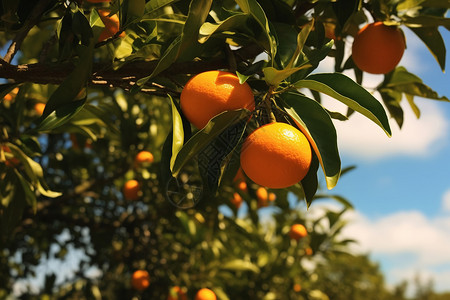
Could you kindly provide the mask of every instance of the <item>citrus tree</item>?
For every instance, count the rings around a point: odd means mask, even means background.
[[[321,167],[327,189],[332,189],[346,169],[342,170],[333,119],[346,120],[354,113],[360,113],[390,136],[389,116],[401,127],[404,117],[400,103],[404,97],[418,117],[421,112],[414,102],[415,96],[448,102],[399,63],[407,44],[403,30],[410,30],[422,40],[436,59],[436,68],[444,71],[446,50],[439,28],[449,29],[448,2],[429,0],[368,1],[222,0],[149,0],[72,0],[1,1],[0,41],[4,54],[0,62],[1,87],[0,118],[0,298],[11,294],[13,286],[24,297],[130,299],[135,296],[147,299],[326,299],[334,294],[324,282],[329,280],[322,271],[329,262],[345,262],[348,242],[339,235],[345,224],[341,217],[352,205],[342,197],[322,192],[317,174]],[[332,198],[343,204],[340,211],[326,209],[321,216],[309,217],[305,208],[318,198]],[[365,73],[385,74],[375,93],[367,91],[361,84]],[[347,114],[330,111],[320,101],[324,94],[348,106]],[[334,59],[335,73],[313,72],[326,57]],[[354,80],[342,73],[353,69]],[[77,260],[70,257],[74,252],[83,253]],[[373,287],[380,283],[377,276]]]

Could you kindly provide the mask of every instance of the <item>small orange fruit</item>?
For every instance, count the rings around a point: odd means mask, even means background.
[[[43,103],[39,103],[41,102],[37,103],[34,105],[34,109],[38,115],[42,115],[44,111],[45,108],[45,104]]]
[[[247,183],[244,181],[242,181],[238,183],[238,189],[244,192],[246,192],[248,190],[247,187]]]
[[[17,87],[15,88],[10,92],[6,95],[4,96],[3,100],[8,102],[12,101],[17,94],[19,90],[19,88]]]
[[[154,157],[152,153],[148,151],[141,151],[136,155],[135,160],[135,164],[138,165],[145,163],[151,163],[154,161]]]
[[[305,254],[309,256],[310,256],[314,253],[313,252],[312,248],[309,247],[305,249]]]
[[[260,127],[251,133],[245,140],[243,144],[240,156],[241,165],[246,175],[257,184],[270,188],[284,188],[295,184],[302,180],[308,172],[312,158],[312,153],[309,142],[302,132],[290,125],[285,123],[273,122]]]
[[[255,105],[253,93],[250,87],[247,83],[240,84],[238,77],[234,74],[229,72],[215,71],[207,71],[196,75],[187,82],[182,91],[180,98],[180,105],[184,114],[189,121],[199,129],[205,127],[209,120],[218,114],[225,111],[245,108],[252,111],[255,109]]]
[[[195,300],[216,300],[217,298],[214,292],[211,290],[207,288],[201,288],[197,293],[195,297]]]
[[[124,185],[123,190],[124,197],[128,200],[135,200],[139,199],[140,193],[140,185],[138,181],[133,179],[132,180],[128,180]]]
[[[290,230],[289,235],[291,239],[298,240],[307,236],[308,234],[306,229],[304,225],[300,224],[295,224],[291,226]]]
[[[394,69],[400,61],[406,47],[406,42],[402,30],[395,26],[388,26],[381,22],[374,22],[366,25],[360,29],[353,42],[352,49],[352,55],[354,63],[363,71],[375,74],[384,74],[388,73]]]
[[[268,200],[272,202],[276,200],[276,196],[272,191],[270,194],[269,192],[268,199]]]
[[[238,192],[237,194],[236,191],[233,195],[233,198],[229,201],[238,209],[239,209],[243,201],[242,197],[241,197]]]
[[[293,290],[296,292],[300,292],[301,290],[302,289],[300,284],[296,283],[295,285],[294,283]]]
[[[150,284],[150,278],[149,273],[145,270],[136,270],[132,275],[131,283],[133,288],[139,291],[142,291],[148,288]]]
[[[186,292],[181,288],[179,286],[175,286],[171,288],[167,300],[187,300]]]
[[[98,9],[98,13],[101,19],[105,26],[103,30],[100,34],[98,41],[103,41],[112,37],[120,30],[120,22],[119,17],[115,14],[111,16],[109,16],[110,12],[108,10],[104,10]],[[121,37],[125,36],[125,32],[121,32],[123,33],[120,33],[119,37]]]
[[[268,194],[267,190],[263,187],[259,187],[256,191],[256,195],[258,202],[258,207],[267,207],[268,205]]]

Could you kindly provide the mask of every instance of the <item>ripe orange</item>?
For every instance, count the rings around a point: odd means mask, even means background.
[[[259,187],[256,191],[256,195],[258,202],[258,208],[263,207],[267,207],[268,205],[268,194],[267,190],[263,187]]]
[[[302,180],[308,172],[312,158],[312,152],[307,138],[297,129],[289,124],[274,122],[258,128],[249,135],[244,142],[240,156],[241,165],[246,175],[252,180],[259,185],[271,188],[284,188],[295,184]]]
[[[138,165],[145,163],[151,163],[154,161],[154,157],[152,153],[148,151],[141,151],[136,155],[135,160],[135,164]]]
[[[305,254],[309,256],[310,256],[314,253],[313,252],[312,248],[309,247],[305,249]]]
[[[133,179],[132,180],[128,180],[125,184],[123,188],[123,192],[124,196],[127,200],[135,200],[139,199],[140,193],[140,185],[138,181]]]
[[[101,19],[105,26],[103,30],[100,34],[98,41],[103,41],[112,37],[120,30],[120,22],[119,18],[117,14],[110,16],[109,15],[110,12],[108,10],[104,10],[98,9],[98,13]],[[123,32],[118,36],[121,37],[125,36],[125,32]]]
[[[374,22],[366,25],[360,29],[354,40],[352,47],[352,55],[354,63],[362,70],[369,73],[378,74],[384,74],[388,73],[394,69],[400,61],[403,55],[406,46],[406,42],[403,33],[398,27],[392,26],[387,26],[382,22]]]
[[[132,275],[131,283],[133,288],[139,291],[142,291],[148,288],[150,284],[150,277],[148,272],[144,270],[136,270]]]
[[[209,120],[218,114],[228,110],[234,110],[242,108],[248,109],[252,111],[255,109],[255,105],[253,93],[248,83],[240,84],[238,77],[234,74],[227,72],[226,71],[207,71],[196,75],[187,82],[182,91],[180,99],[180,105],[184,114],[189,121],[199,129],[205,127]]]
[[[272,202],[276,200],[276,195],[275,194],[271,192],[271,193],[268,194],[268,200]]]
[[[306,229],[304,225],[300,224],[295,224],[291,226],[290,230],[289,235],[291,239],[298,240],[307,236],[308,234]]]
[[[294,283],[293,290],[296,292],[300,292],[301,290],[301,285],[297,283],[295,285]]]
[[[238,209],[239,209],[243,201],[242,197],[241,197],[238,192],[237,194],[236,191],[233,195],[233,198],[229,201]]]
[[[37,103],[34,105],[34,109],[38,115],[42,115],[45,108],[45,104],[43,103],[39,103],[41,102]]]
[[[184,290],[178,286],[175,286],[171,288],[167,300],[187,300],[187,298],[186,294]]]
[[[247,183],[244,181],[242,181],[238,183],[238,189],[244,192],[246,192],[248,190],[247,187]]]
[[[217,298],[214,292],[211,290],[207,288],[201,288],[197,293],[195,297],[195,300],[216,300]]]
[[[8,102],[12,101],[17,94],[19,90],[19,88],[17,87],[15,88],[10,92],[6,95],[5,95],[3,99],[4,101],[8,101]]]

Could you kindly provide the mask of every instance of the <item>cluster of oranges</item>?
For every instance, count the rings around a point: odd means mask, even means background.
[[[308,172],[312,157],[310,145],[303,133],[291,125],[279,122],[273,122],[262,126],[253,131],[244,141],[240,156],[241,166],[246,175],[256,184],[269,188],[284,188],[301,181]],[[234,74],[228,72],[215,70],[201,73],[194,76],[187,82],[182,91],[180,99],[180,105],[183,113],[189,121],[199,129],[204,128],[211,118],[225,111],[241,109],[255,110],[255,99],[251,88],[246,82],[241,84],[238,77]]]
[[[141,184],[135,179],[131,179],[126,181],[123,187],[123,194],[125,199],[133,201],[140,198],[142,193],[141,188]],[[134,166],[137,168],[150,164],[154,161],[154,157],[152,153],[148,151],[143,150],[138,153],[135,157],[134,162]]]
[[[135,271],[132,275],[131,280],[131,284],[134,289],[141,292],[147,289],[150,285],[150,276],[148,271],[140,269]],[[175,286],[170,289],[167,300],[187,300],[187,293],[186,288]],[[195,300],[217,300],[216,294],[211,290],[207,288],[203,288],[198,290],[195,297]]]
[[[3,101],[8,102],[12,102],[15,98],[17,95],[19,91],[19,89],[20,88],[16,87],[3,97]],[[35,112],[38,116],[42,115],[45,108],[45,104],[46,103],[38,102],[34,104],[33,108]]]

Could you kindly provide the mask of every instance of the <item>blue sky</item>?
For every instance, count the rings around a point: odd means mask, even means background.
[[[392,121],[393,134],[392,138],[388,138],[383,131],[363,116],[353,115],[348,122],[336,122],[339,145],[343,166],[356,165],[356,169],[342,177],[337,186],[331,192],[344,196],[354,204],[355,210],[346,216],[351,222],[344,234],[361,241],[354,250],[371,253],[373,258],[379,262],[389,284],[395,284],[404,279],[412,280],[418,272],[424,280],[433,279],[435,289],[439,291],[450,290],[450,103],[416,98],[416,102],[422,113],[418,121],[406,101],[402,101],[406,121],[401,131]],[[411,72],[421,77],[424,82],[440,94],[450,98],[450,64],[447,49],[447,73],[443,74],[434,58],[423,43],[409,30],[405,29],[408,47],[400,64],[404,66]],[[375,74],[366,77],[363,83],[365,87],[375,87],[383,77]],[[324,104],[338,111],[345,112],[344,108],[331,99],[326,99]],[[450,32],[441,29],[446,44],[450,48]],[[329,61],[320,66],[323,71],[330,71],[332,66]],[[313,204],[312,210],[318,209],[319,204]]]

